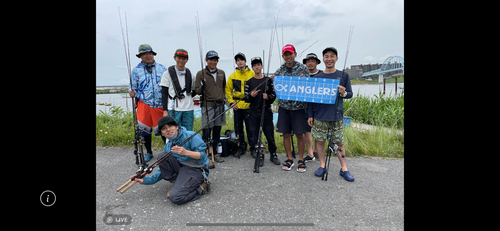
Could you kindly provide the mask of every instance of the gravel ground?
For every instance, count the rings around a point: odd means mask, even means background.
[[[260,167],[260,173],[253,173],[254,158],[247,154],[238,159],[231,156],[223,158],[225,162],[216,164],[216,168],[210,170],[211,191],[195,201],[180,206],[174,204],[165,196],[172,183],[161,181],[152,186],[136,184],[122,195],[116,191],[137,169],[131,149],[107,148],[96,148],[96,230],[199,230],[201,225],[203,229],[220,230],[274,230],[283,225],[295,225],[282,228],[298,230],[402,230],[404,222],[404,160],[371,159],[367,158],[347,158],[347,165],[351,173],[355,178],[355,182],[346,182],[339,174],[340,166],[337,157],[332,157],[328,181],[322,181],[320,177],[314,176],[314,172],[319,166],[319,161],[308,162],[306,173],[297,173],[296,168],[298,159],[294,159],[295,165],[291,171],[283,171],[280,166],[272,164],[267,154],[264,167]],[[285,154],[277,154],[281,163],[286,159]]]

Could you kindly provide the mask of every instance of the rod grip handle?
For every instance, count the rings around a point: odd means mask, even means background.
[[[138,181],[133,181],[131,184],[121,191],[121,195],[122,194],[125,192],[137,182]]]
[[[116,188],[117,193],[119,191],[124,187],[131,182],[130,178],[126,183],[122,185],[117,189]]]

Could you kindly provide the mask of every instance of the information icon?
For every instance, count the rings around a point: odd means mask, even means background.
[[[43,205],[47,207],[48,207],[52,206],[55,202],[56,201],[56,197],[55,193],[49,190],[47,190],[43,192],[42,193],[40,196],[40,200]]]

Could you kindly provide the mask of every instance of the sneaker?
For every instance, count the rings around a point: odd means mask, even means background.
[[[323,167],[319,167],[315,172],[314,175],[318,177],[322,177],[324,173],[325,169]]]
[[[316,159],[313,155],[313,157],[310,157],[308,154],[307,156],[302,159],[306,162],[313,161]]]
[[[145,162],[147,162],[153,158],[153,154],[151,153],[149,154],[147,154],[144,158]]]
[[[280,165],[280,161],[278,160],[277,155],[276,153],[271,153],[270,156],[270,161],[274,163],[276,165]]]
[[[237,157],[238,157],[239,154],[240,158],[242,156],[245,154],[245,150],[242,150],[240,149],[232,156]]]
[[[218,155],[218,154],[214,154],[214,159],[215,161],[221,163],[225,161]]]
[[[347,181],[354,181],[354,177],[351,175],[349,171],[345,171],[345,172],[340,169],[340,176],[345,177],[343,178]]]
[[[257,154],[255,150],[251,150],[251,154],[254,160],[256,158]]]

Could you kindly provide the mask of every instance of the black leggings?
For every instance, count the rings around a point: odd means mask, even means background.
[[[145,141],[145,144],[144,144],[148,154],[152,154],[151,143],[151,135],[147,135],[149,136],[143,136]],[[162,136],[161,137],[164,143],[166,142],[166,137]]]
[[[220,141],[220,138],[221,126],[215,126],[212,128],[203,129],[203,135],[202,137],[204,141],[207,141],[210,136],[211,131],[212,131],[213,145],[213,152],[215,153],[217,152],[217,148]]]

